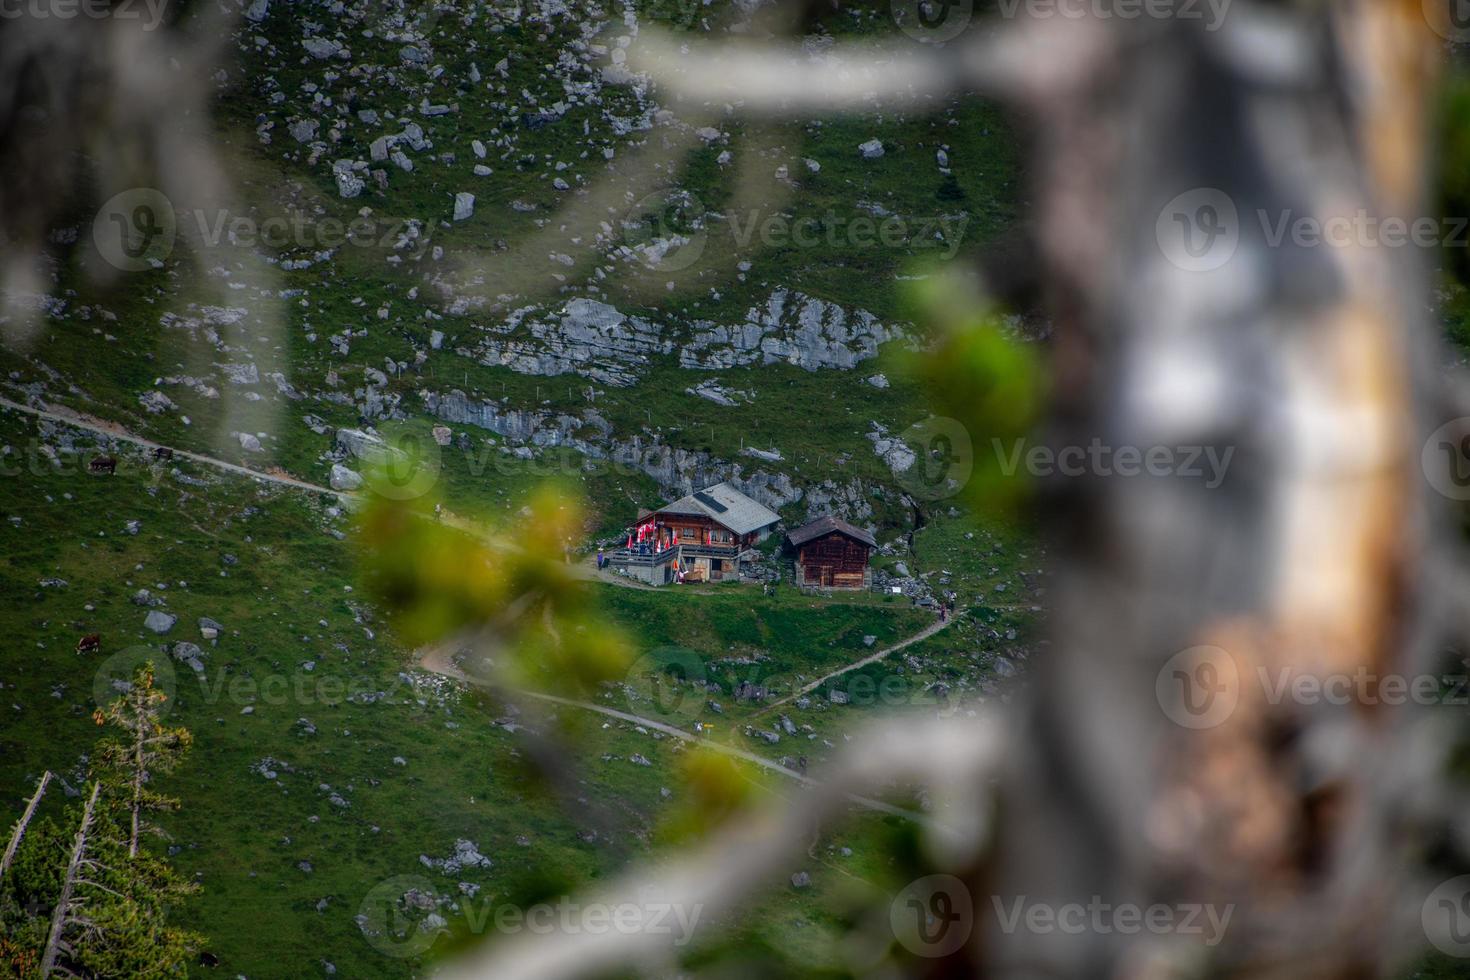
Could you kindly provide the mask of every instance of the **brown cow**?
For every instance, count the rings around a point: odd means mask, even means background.
[[[76,650],[78,654],[94,653],[100,651],[100,634],[91,634],[83,636],[79,641]]]
[[[117,460],[113,457],[104,455],[100,455],[93,458],[89,463],[90,470],[94,473],[106,472],[110,475],[114,475],[117,465]]]

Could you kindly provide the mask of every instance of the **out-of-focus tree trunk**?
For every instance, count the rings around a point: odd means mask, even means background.
[[[1114,902],[1234,905],[1227,941],[1208,952],[1216,966],[1269,975],[1358,975],[1394,952],[1405,925],[1394,906],[1409,874],[1389,777],[1411,719],[1374,705],[1374,679],[1423,671],[1435,652],[1418,597],[1434,540],[1418,467],[1433,376],[1421,250],[1374,241],[1295,242],[1290,223],[1367,215],[1424,216],[1425,116],[1435,43],[1415,3],[1352,3],[1314,9],[1234,7],[1217,34],[1174,24],[1148,38],[1130,30],[1105,32],[1081,87],[1027,104],[1040,129],[1040,249],[1057,303],[1054,441],[1064,445],[1210,447],[1234,453],[1224,484],[1213,490],[1175,476],[1091,480],[1059,489],[1047,508],[1057,532],[1056,644],[1034,684],[1035,698],[996,850],[998,888],[1059,905],[1099,895]],[[990,931],[988,960],[997,967],[1044,963],[1062,975],[1146,975],[1179,957],[1179,940],[1146,942],[1114,935],[1036,937]],[[1271,697],[1275,681],[1300,676],[1368,678],[1360,705],[1325,709]],[[1186,234],[1202,255],[1180,250]]]

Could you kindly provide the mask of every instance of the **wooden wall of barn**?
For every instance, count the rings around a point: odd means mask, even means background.
[[[796,565],[798,585],[826,588],[862,589],[868,586],[871,580],[868,564],[869,547],[836,531],[799,546]]]

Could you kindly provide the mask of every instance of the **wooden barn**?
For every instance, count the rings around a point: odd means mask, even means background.
[[[795,582],[798,586],[834,589],[863,589],[871,584],[870,554],[877,546],[875,539],[866,531],[836,517],[825,516],[787,534],[788,539],[795,552]]]
[[[653,511],[641,512],[638,524],[630,530],[627,546],[611,555],[610,566],[649,584],[659,585],[679,581],[715,581],[737,576],[740,563],[754,545],[768,537],[772,528],[780,521],[780,516],[724,482],[696,492]]]

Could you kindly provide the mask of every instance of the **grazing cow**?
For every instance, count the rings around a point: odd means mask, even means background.
[[[94,473],[98,473],[105,472],[111,475],[115,474],[117,463],[116,458],[110,456],[102,455],[93,458],[90,462],[90,470]]]
[[[173,459],[174,453],[171,448],[161,446],[154,449],[154,458],[159,461],[167,461]]]
[[[78,654],[94,653],[100,651],[100,634],[90,634],[82,637],[79,641],[76,649]]]

